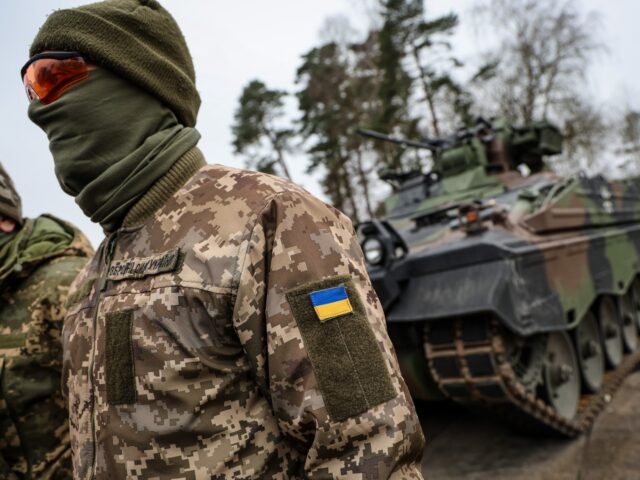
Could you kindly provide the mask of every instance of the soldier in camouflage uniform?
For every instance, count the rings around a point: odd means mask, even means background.
[[[23,219],[20,199],[6,171],[0,166],[0,479],[71,479],[71,454],[67,421],[67,410],[60,388],[62,361],[61,331],[65,311],[63,306],[70,284],[93,252],[85,238],[70,225],[46,214],[35,219]]]
[[[64,385],[69,401],[74,473],[78,479],[335,479],[421,479],[419,465],[425,441],[387,333],[382,308],[371,286],[352,225],[344,215],[287,181],[264,174],[206,164],[196,144],[200,136],[194,128],[199,101],[191,58],[177,24],[156,1],[115,0],[52,13],[38,33],[23,72],[30,98],[29,117],[47,132],[59,182],[91,219],[101,224],[107,236],[96,255],[74,283],[64,329]],[[45,69],[61,73],[50,86]]]

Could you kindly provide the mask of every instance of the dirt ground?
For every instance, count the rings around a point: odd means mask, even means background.
[[[479,413],[470,412],[449,404],[418,404],[418,410],[427,439],[427,445],[423,462],[423,473],[426,480],[454,479],[489,480],[640,480],[640,371],[628,378],[587,435],[574,440],[554,438],[533,438],[516,434]]]

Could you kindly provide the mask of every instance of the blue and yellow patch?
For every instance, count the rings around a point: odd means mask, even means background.
[[[353,308],[349,299],[345,285],[341,285],[332,288],[310,292],[309,296],[317,316],[320,321],[324,321],[344,315],[348,314],[353,312]]]
[[[374,333],[373,326],[378,319],[368,319],[365,307],[350,275],[339,275],[301,285],[286,292],[286,298],[301,335],[305,352],[308,356],[317,379],[317,384],[330,418],[338,423],[355,416],[393,398],[397,395],[388,370],[387,361]]]

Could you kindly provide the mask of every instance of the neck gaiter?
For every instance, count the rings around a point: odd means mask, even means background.
[[[92,70],[88,79],[70,89],[49,105],[44,105],[36,100],[31,103],[28,110],[29,118],[46,132],[55,166],[55,173],[63,190],[74,197],[76,202],[91,220],[100,224],[107,233],[115,231],[120,225],[127,212],[148,189],[169,170],[181,156],[196,145],[200,137],[196,129],[181,125],[171,110],[152,95],[105,69]]]

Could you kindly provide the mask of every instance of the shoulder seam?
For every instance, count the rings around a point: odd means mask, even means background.
[[[238,262],[238,266],[234,274],[238,279],[238,284],[233,287],[236,293],[233,300],[232,319],[236,317],[237,295],[240,285],[240,279],[246,265],[249,249],[249,243],[253,235],[261,214],[269,207],[271,202],[277,197],[289,192],[289,190],[284,190],[279,192],[274,192],[266,197],[263,204],[252,211],[252,215],[254,216],[252,225],[244,239],[247,243],[244,253],[243,252],[241,262]]]

